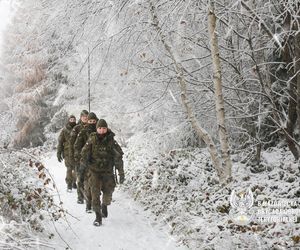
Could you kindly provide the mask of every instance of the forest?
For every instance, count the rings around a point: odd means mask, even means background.
[[[37,168],[28,170],[31,177],[48,165],[39,168],[43,158],[56,150],[58,135],[70,113],[79,116],[81,110],[90,108],[100,118],[106,119],[125,153],[124,157],[126,182],[120,189],[152,214],[156,221],[168,225],[169,234],[174,236],[179,245],[192,249],[298,249],[300,242],[299,213],[294,222],[279,222],[261,223],[254,221],[246,225],[236,225],[232,220],[230,197],[233,190],[240,192],[249,188],[254,197],[253,213],[257,213],[260,202],[287,200],[299,202],[300,138],[300,0],[241,0],[237,1],[193,0],[73,0],[17,0],[14,15],[4,34],[0,67],[0,120],[1,126],[0,199],[0,219],[7,221],[14,219],[24,221],[40,233],[46,231],[35,208],[31,204],[33,198],[42,210],[48,210],[49,221],[65,217],[67,213],[63,206],[54,204],[47,186],[51,179],[46,172],[31,184],[22,181],[29,160],[35,162]],[[1,231],[1,222],[0,231],[4,236],[3,247],[14,246],[13,226]],[[35,193],[40,184],[41,191],[37,197],[19,196],[26,191]],[[26,231],[22,237],[35,237],[31,230]],[[19,242],[21,249],[27,249],[28,245]]]

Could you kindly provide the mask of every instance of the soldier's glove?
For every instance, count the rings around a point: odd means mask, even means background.
[[[62,155],[60,154],[62,153],[57,153],[57,158],[60,163],[63,159]]]
[[[125,178],[124,174],[123,174],[119,176],[119,183],[122,184],[124,183]]]

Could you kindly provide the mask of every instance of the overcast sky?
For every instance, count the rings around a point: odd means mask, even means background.
[[[0,52],[1,52],[3,36],[3,32],[5,29],[8,23],[11,16],[12,10],[12,4],[13,0],[0,0]]]

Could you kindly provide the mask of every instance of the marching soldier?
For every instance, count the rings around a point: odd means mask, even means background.
[[[99,227],[102,223],[102,216],[107,218],[108,214],[107,206],[111,204],[113,194],[115,186],[114,171],[114,166],[118,171],[121,185],[124,181],[124,175],[122,155],[123,155],[122,149],[114,139],[115,134],[109,129],[105,120],[101,119],[96,124],[97,132],[91,134],[87,142],[83,148],[81,154],[83,162],[85,162],[84,166],[88,167],[90,172],[89,183],[91,188],[92,200],[92,207],[96,214],[96,218],[93,224]],[[103,191],[102,206],[100,200],[101,190]]]
[[[70,140],[71,132],[74,127],[76,124],[76,119],[74,115],[70,115],[68,119],[68,122],[62,130],[60,134],[58,139],[57,154],[57,158],[60,163],[64,158],[64,162],[67,169],[66,176],[65,180],[67,184],[67,189],[69,192],[72,190],[72,186],[75,184],[76,186],[76,176],[74,162],[71,157],[70,153],[70,149],[71,145],[70,144]]]
[[[96,132],[96,124],[98,120],[98,119],[95,113],[91,112],[88,115],[87,127],[86,125],[79,133],[75,142],[74,147],[74,158],[79,159],[81,158],[81,151],[88,139],[90,134],[94,132]],[[80,161],[80,165],[78,171],[78,189],[81,189],[82,192],[86,201],[86,210],[87,214],[92,212],[91,207],[91,193],[88,180],[89,178],[89,170],[83,166],[84,162]]]
[[[79,122],[72,130],[70,138],[70,150],[69,148],[70,156],[71,158],[74,163],[76,172],[77,175],[80,163],[80,157],[77,156],[75,159],[74,150],[74,145],[78,135],[81,130],[86,126],[87,126],[88,114],[89,112],[86,110],[82,110],[82,111],[80,115],[80,120]],[[83,194],[81,189],[79,187],[77,190],[77,197],[78,195],[77,203],[82,204],[83,204]],[[77,177],[77,181],[78,183],[78,179]]]

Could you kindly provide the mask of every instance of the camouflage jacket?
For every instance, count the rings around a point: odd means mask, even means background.
[[[58,140],[57,153],[59,154],[63,154],[63,157],[67,160],[71,159],[70,158],[70,153],[69,155],[71,145],[70,142],[70,140],[72,128],[69,124],[66,124],[66,125],[62,130],[60,133]]]
[[[96,126],[94,127],[90,127],[89,125],[84,127],[83,128],[78,134],[76,140],[74,144],[74,157],[76,160],[77,162],[81,157],[81,151],[88,139],[90,134],[94,132],[96,132]]]
[[[72,129],[70,137],[70,145],[69,152],[71,159],[77,163],[78,163],[79,159],[75,159],[74,154],[74,145],[76,141],[78,135],[83,128],[85,128],[85,124],[82,123],[82,122],[78,122],[80,123],[78,124]]]
[[[97,133],[92,133],[86,143],[81,152],[82,159],[85,165],[93,172],[100,173],[104,175],[113,175],[113,167],[117,168],[120,176],[124,175],[123,164],[123,160],[122,158],[123,152],[121,148],[118,143],[114,139],[114,133],[109,130],[107,134],[104,138],[100,138]]]

